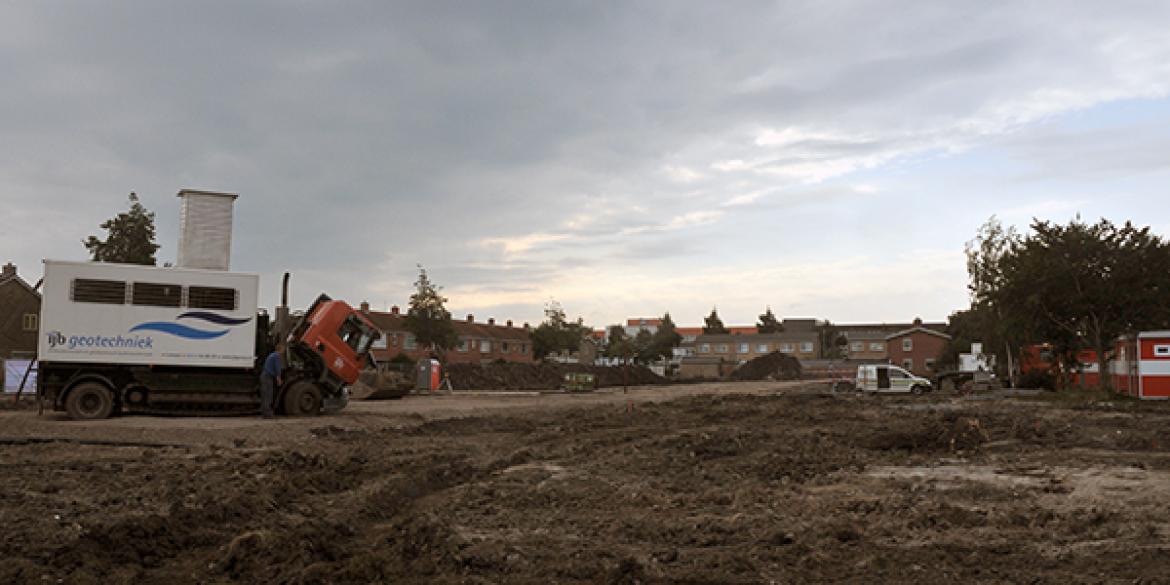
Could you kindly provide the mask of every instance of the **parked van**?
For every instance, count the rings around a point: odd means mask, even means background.
[[[858,365],[856,384],[857,391],[874,392],[906,392],[918,394],[932,390],[931,382],[927,379],[913,375],[904,369],[896,366],[885,364]]]

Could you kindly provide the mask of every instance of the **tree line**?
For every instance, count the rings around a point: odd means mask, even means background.
[[[1050,343],[1061,360],[1073,366],[1080,350],[1095,350],[1103,384],[1109,386],[1108,366],[1117,338],[1142,331],[1170,328],[1170,243],[1146,227],[1139,227],[1128,221],[1120,225],[1103,218],[1095,223],[1084,222],[1079,216],[1065,225],[1034,219],[1027,233],[1019,233],[992,216],[966,246],[971,306],[952,315],[948,326],[953,339],[945,359],[950,362],[973,341],[982,341],[989,353],[1006,354],[1009,371],[1025,344]]]

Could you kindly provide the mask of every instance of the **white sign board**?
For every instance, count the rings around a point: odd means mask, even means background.
[[[32,360],[23,360],[9,359],[7,360],[0,360],[3,364],[4,369],[3,384],[3,391],[6,393],[16,393],[19,389]],[[24,392],[31,395],[36,393],[36,371],[33,370],[28,373],[28,378],[24,388]]]

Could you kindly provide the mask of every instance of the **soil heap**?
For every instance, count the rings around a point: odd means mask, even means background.
[[[560,388],[564,382],[564,374],[572,372],[593,373],[596,387],[622,386],[626,381],[626,368],[619,366],[613,367],[576,364],[543,363],[535,364],[506,363],[487,364],[451,364],[446,367],[452,386],[456,390],[550,390]],[[628,384],[633,385],[647,385],[668,383],[666,379],[656,374],[644,366],[631,365],[628,369]]]
[[[730,378],[734,380],[792,380],[801,378],[802,370],[800,362],[795,358],[780,352],[774,352],[746,362],[730,374]]]

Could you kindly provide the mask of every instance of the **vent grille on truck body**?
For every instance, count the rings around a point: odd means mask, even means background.
[[[72,280],[72,300],[76,302],[111,304],[126,304],[127,283],[123,281],[92,279],[79,279]]]
[[[224,310],[235,310],[238,305],[238,293],[235,289],[197,286],[190,286],[188,290],[188,307],[193,308]]]
[[[166,307],[180,307],[182,300],[182,285],[157,283],[135,282],[132,291],[132,303],[136,305]]]

